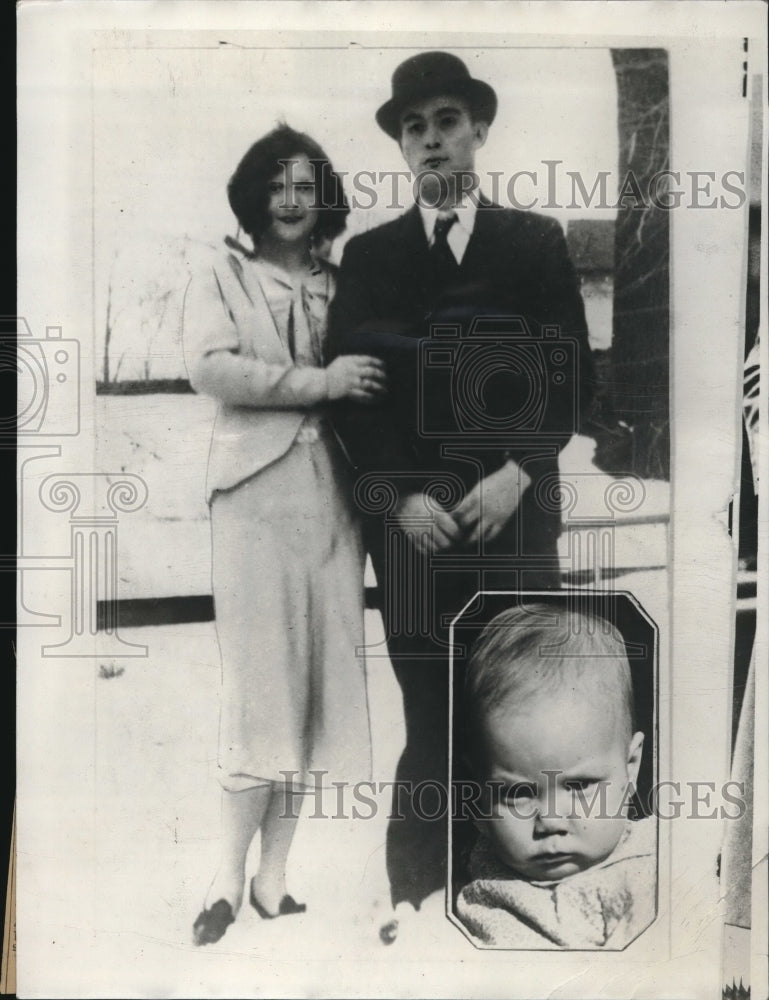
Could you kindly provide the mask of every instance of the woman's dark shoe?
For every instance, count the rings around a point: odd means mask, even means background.
[[[287,894],[282,897],[277,913],[269,913],[261,904],[256,897],[252,883],[250,887],[249,901],[261,918],[266,919],[273,919],[279,916],[302,913],[306,911],[306,904],[300,904],[295,901],[291,895]]]
[[[228,928],[235,920],[231,905],[228,901],[222,898],[218,900],[208,909],[201,911],[193,926],[193,936],[194,942],[197,946],[216,942],[222,938]]]

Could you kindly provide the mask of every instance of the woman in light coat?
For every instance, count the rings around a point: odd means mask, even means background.
[[[313,251],[342,232],[348,210],[340,181],[321,148],[307,136],[282,125],[249,148],[228,185],[229,204],[254,250],[231,238],[209,268],[192,279],[184,303],[184,345],[191,385],[219,402],[208,467],[207,492],[211,512],[215,617],[222,662],[222,693],[218,766],[222,793],[222,858],[193,931],[197,945],[218,941],[236,917],[244,895],[246,854],[257,830],[261,831],[260,867],[249,883],[249,902],[265,918],[303,911],[286,890],[286,863],[298,815],[297,794],[318,782],[367,780],[370,766],[370,743],[363,645],[363,552],[351,497],[348,465],[325,415],[329,402],[345,398],[363,405],[378,401],[386,389],[382,362],[365,356],[344,356],[326,365],[326,310],[334,291],[334,269]]]

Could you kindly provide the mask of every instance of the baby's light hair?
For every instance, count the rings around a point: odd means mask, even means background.
[[[624,639],[611,623],[589,610],[539,603],[510,608],[497,615],[484,629],[472,648],[466,673],[464,706],[467,714],[468,734],[472,742],[488,715],[520,705],[529,697],[567,689],[591,695],[616,713],[621,735],[629,741],[634,729],[633,691],[631,674]]]

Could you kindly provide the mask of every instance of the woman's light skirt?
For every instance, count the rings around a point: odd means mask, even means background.
[[[316,434],[302,434],[285,456],[231,490],[215,494],[211,507],[215,616],[222,663],[222,692],[219,743],[219,775],[224,788],[236,792],[271,780],[315,787],[337,781],[353,783],[370,779],[371,753],[363,638],[363,551],[359,528],[351,508],[350,474],[331,432],[320,423]]]

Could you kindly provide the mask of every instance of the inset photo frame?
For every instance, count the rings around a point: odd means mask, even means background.
[[[657,626],[629,593],[585,591],[479,593],[452,625],[451,777],[452,797],[448,915],[477,947],[516,950],[623,950],[656,920],[659,876],[658,693],[659,632]]]

